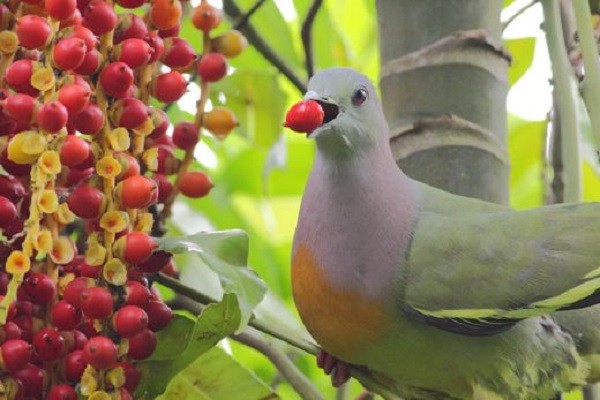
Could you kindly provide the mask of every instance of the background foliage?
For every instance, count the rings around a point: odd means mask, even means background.
[[[303,189],[313,158],[314,144],[303,136],[284,131],[282,124],[285,110],[301,97],[301,93],[253,48],[249,47],[240,57],[232,60],[233,75],[214,87],[211,104],[228,103],[242,124],[224,143],[206,135],[196,157],[200,167],[210,172],[216,187],[208,197],[198,200],[180,200],[175,208],[169,235],[189,234],[204,230],[242,229],[249,234],[249,264],[267,284],[269,294],[256,313],[298,336],[305,335],[294,310],[290,289],[289,263],[292,237]],[[515,96],[509,96],[508,147],[511,165],[511,205],[520,209],[538,206],[544,203],[547,181],[543,176],[547,116],[543,106],[551,104],[549,85],[544,81],[549,75],[545,45],[535,22],[541,13],[538,5],[516,19],[508,29],[505,44],[513,59],[508,78],[514,92],[537,82],[536,90],[527,94],[535,112],[519,109],[524,102],[511,103]],[[317,70],[338,65],[352,66],[378,81],[377,16],[373,0],[325,0],[316,18],[313,30],[314,57]],[[299,77],[306,80],[302,43],[300,37],[301,24],[312,0],[266,1],[249,21]],[[221,296],[218,280],[201,259],[185,252],[176,257],[183,282],[215,297]],[[231,340],[221,346],[266,383],[280,382],[277,371],[264,356]],[[585,140],[583,153],[587,155],[584,168],[584,200],[600,200],[599,168],[593,161],[593,146]],[[334,398],[334,392],[325,376],[314,365],[314,357],[294,352],[297,364],[327,398]],[[172,123],[191,119],[189,100],[184,99],[168,112]],[[199,49],[201,45],[198,35],[187,19],[181,34]],[[243,381],[245,372],[237,368],[224,368],[219,378]],[[290,386],[281,381],[276,391],[283,398],[297,398]],[[185,392],[186,382],[183,378],[176,387],[169,386],[170,393]],[[235,3],[243,10],[250,8],[256,0],[240,0]],[[507,19],[516,8],[512,1],[505,1]],[[266,394],[264,387],[255,387],[257,396]],[[354,382],[350,393],[357,394],[360,390]],[[203,363],[199,359],[190,368],[197,368]],[[227,23],[218,29],[225,31],[232,23]],[[213,357],[214,350],[201,357]],[[198,89],[191,85],[190,92],[195,93]]]

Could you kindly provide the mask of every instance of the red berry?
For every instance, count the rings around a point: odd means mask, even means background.
[[[169,180],[168,177],[162,174],[156,174],[151,178],[157,183],[158,191],[158,202],[163,203],[170,197],[173,192],[174,186]]]
[[[142,360],[148,358],[154,351],[156,347],[157,343],[157,339],[155,333],[148,329],[144,329],[144,330],[128,339],[129,343],[128,356],[136,360]]]
[[[117,2],[121,7],[126,8],[133,9],[141,6],[145,4],[147,0],[117,0]]]
[[[77,0],[45,0],[45,8],[49,16],[57,20],[65,20],[73,15],[77,8]]]
[[[84,134],[95,135],[102,129],[105,121],[105,117],[103,112],[96,104],[90,103],[79,113],[71,118],[71,122],[76,130]]]
[[[136,281],[129,280],[126,285],[126,293],[125,304],[138,306],[142,308],[146,307],[149,301],[150,297],[150,292],[146,286]]]
[[[112,314],[114,306],[112,295],[107,288],[95,286],[97,287],[88,287],[81,292],[81,301],[80,306],[83,314],[90,318],[97,319],[102,319],[106,318]]]
[[[150,58],[150,62],[154,62],[158,60],[162,55],[165,49],[164,41],[158,34],[156,31],[153,31],[148,33],[144,39],[152,48],[154,50]]]
[[[147,259],[138,264],[138,268],[143,272],[148,273],[155,273],[161,271],[168,265],[172,258],[172,254],[166,251],[162,250],[154,250],[151,254]]]
[[[22,335],[22,332],[18,325],[11,321],[7,321],[4,325],[0,327],[0,337],[3,342],[13,339],[21,339]]]
[[[126,98],[120,99],[114,103],[111,109],[111,119],[113,123],[121,127],[124,127],[128,129],[134,129],[138,127],[148,119],[149,111],[145,103],[133,97],[128,97]]]
[[[31,301],[35,304],[40,305],[44,305],[50,302],[54,297],[56,293],[56,286],[51,277],[43,273],[36,272],[32,272],[26,278],[21,286]]]
[[[28,59],[23,59],[12,62],[6,70],[5,81],[13,90],[33,96],[37,96],[38,92],[31,84],[31,77],[33,73],[33,61]]]
[[[148,328],[155,332],[159,331],[165,328],[171,321],[173,317],[173,312],[164,302],[156,300],[151,300],[145,310],[149,320],[148,324]]]
[[[0,196],[0,228],[6,228],[16,219],[18,215],[16,207],[9,199],[3,196]]]
[[[85,57],[87,50],[86,44],[84,40],[77,37],[69,37],[61,40],[53,47],[53,57],[54,65],[58,68],[65,71],[75,69],[81,65]]]
[[[144,39],[148,33],[148,29],[142,18],[134,14],[120,14],[118,17],[118,23],[115,29],[113,40],[114,44],[118,44],[127,39],[134,38]]]
[[[94,219],[99,217],[104,205],[104,195],[99,189],[85,185],[77,187],[73,192],[71,192],[67,199],[67,203],[70,210],[76,215],[81,218],[88,219]]]
[[[95,35],[101,35],[114,29],[117,24],[117,15],[113,7],[103,0],[92,0],[87,6],[83,14],[85,24]]]
[[[117,176],[117,180],[121,180],[126,179],[132,176],[140,175],[141,169],[138,161],[134,156],[127,152],[119,152],[121,153],[116,153],[116,157],[121,165],[121,173]]]
[[[131,392],[134,392],[138,385],[141,377],[141,374],[132,363],[128,362],[119,362],[114,365],[114,368],[122,368],[125,376],[125,385],[122,387]]]
[[[197,71],[203,81],[208,82],[215,82],[220,80],[226,75],[227,71],[227,61],[224,55],[220,53],[209,53],[202,56],[198,63],[197,67]]]
[[[221,13],[219,9],[206,3],[202,3],[194,9],[191,19],[193,24],[196,28],[205,32],[208,32],[218,26],[220,22],[221,18]]]
[[[87,76],[96,73],[100,66],[102,60],[102,56],[100,52],[96,49],[92,49],[87,52],[82,63],[73,71],[78,74]]]
[[[69,116],[73,117],[74,116],[86,108],[89,103],[91,92],[90,88],[77,83],[70,83],[62,86],[58,92],[58,101],[62,103],[67,108]]]
[[[36,99],[26,94],[17,93],[12,95],[7,98],[4,107],[4,112],[15,120],[29,123],[32,119],[36,104]]]
[[[65,300],[60,300],[52,306],[51,315],[51,320],[53,325],[57,328],[61,330],[71,330],[77,327],[81,320],[81,315],[80,311],[71,304]]]
[[[147,327],[149,322],[149,317],[143,309],[134,305],[125,305],[115,313],[113,320],[113,327],[115,330],[121,337],[128,338],[137,334]]]
[[[165,40],[164,43],[165,48],[164,52],[160,58],[161,62],[171,68],[185,69],[191,66],[196,59],[196,53],[193,47],[184,39],[177,37],[173,37]]]
[[[151,82],[151,94],[158,100],[164,103],[170,103],[179,100],[185,93],[187,89],[187,81],[178,71],[171,71],[159,75]]]
[[[91,177],[95,172],[95,168],[91,167],[86,169],[79,169],[75,168],[69,169],[65,182],[65,186],[73,187],[79,185],[84,181]]]
[[[63,296],[64,300],[65,300],[75,307],[79,308],[81,304],[81,295],[84,290],[94,284],[94,280],[88,278],[82,277],[78,277],[68,283],[64,291]]]
[[[199,130],[194,123],[188,122],[179,122],[175,127],[173,133],[173,141],[175,145],[179,148],[183,150],[188,150],[194,148],[198,140],[199,136]]]
[[[20,381],[23,386],[25,398],[40,399],[42,396],[45,387],[45,383],[46,378],[44,370],[30,363],[12,374],[12,376]]]
[[[102,370],[107,368],[117,360],[118,355],[116,346],[112,341],[112,340],[104,336],[96,336],[89,339],[83,349],[83,360],[97,370]]]
[[[147,42],[139,38],[131,38],[123,41],[115,48],[118,55],[117,59],[127,64],[130,68],[135,69],[148,63],[152,54],[153,50]]]
[[[87,363],[83,360],[83,350],[78,349],[71,352],[66,355],[64,362],[64,372],[66,380],[73,383],[79,382],[84,371]]]
[[[43,328],[35,334],[33,341],[33,345],[36,353],[42,361],[53,361],[59,358],[64,346],[64,338],[60,335],[58,331],[53,328]]]
[[[144,208],[148,206],[152,203],[153,198],[157,196],[157,187],[155,182],[148,178],[139,175],[130,177],[118,184],[121,186],[121,193],[120,193],[122,205],[128,208]]]
[[[22,198],[26,196],[27,192],[22,182],[14,177],[9,175],[0,175],[0,196],[4,196],[13,202],[17,202]]]
[[[164,39],[168,38],[177,37],[179,34],[181,29],[181,25],[179,22],[178,24],[169,29],[163,30],[162,29],[158,31],[159,36]]]
[[[72,135],[68,135],[60,148],[60,160],[62,164],[71,167],[76,166],[86,160],[89,156],[91,150],[90,148],[90,144],[79,136]]]
[[[321,106],[318,102],[311,100],[304,100],[293,105],[287,113],[286,116],[285,126],[297,132],[304,133],[310,133],[323,123],[324,116],[324,112]]]
[[[98,39],[91,30],[83,26],[79,25],[73,28],[72,36],[82,39],[86,45],[86,49],[88,52],[96,48],[98,43]]]
[[[58,101],[51,101],[41,105],[37,111],[36,120],[39,127],[50,132],[57,132],[66,126],[68,118],[68,112],[66,107]]]
[[[188,171],[181,175],[181,177],[178,183],[178,187],[182,194],[188,197],[193,198],[198,198],[206,196],[210,191],[212,189],[213,185],[209,177],[205,173],[198,171]]]
[[[29,363],[31,356],[31,345],[26,341],[18,339],[9,339],[4,342],[0,348],[0,351],[2,359],[3,368],[10,373],[15,372],[23,368],[27,364]]]
[[[19,18],[16,25],[16,33],[18,37],[20,45],[28,49],[34,49],[42,47],[46,45],[51,35],[51,29],[45,18],[43,18],[37,15],[26,15]]]
[[[110,96],[121,97],[128,91],[134,80],[134,75],[132,69],[126,64],[120,61],[116,61],[105,67],[100,74],[100,82],[105,92]]]
[[[46,399],[47,400],[77,400],[78,398],[77,393],[74,388],[68,385],[64,384],[59,384],[52,387]]]
[[[122,251],[123,259],[126,262],[132,264],[138,264],[147,260],[157,246],[155,241],[147,234],[143,232],[131,232],[119,239],[119,241],[124,241],[124,247]]]

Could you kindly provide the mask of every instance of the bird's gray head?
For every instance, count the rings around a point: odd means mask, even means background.
[[[312,132],[309,137],[316,139],[318,148],[332,156],[339,156],[350,155],[365,150],[388,140],[388,127],[375,88],[369,79],[355,70],[348,68],[332,68],[318,72],[312,77],[308,85],[308,90],[304,98],[314,100],[320,103],[325,113],[324,123]]]

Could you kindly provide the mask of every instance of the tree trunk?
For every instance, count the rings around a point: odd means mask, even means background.
[[[502,51],[500,15],[502,0],[377,0],[380,36],[381,64],[381,87],[384,109],[390,125],[392,149],[400,167],[411,177],[454,193],[500,203],[508,203],[509,168],[506,153],[506,108],[508,55]]]

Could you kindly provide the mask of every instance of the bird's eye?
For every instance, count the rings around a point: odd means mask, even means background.
[[[353,105],[358,106],[362,105],[367,99],[368,97],[368,93],[366,89],[362,88],[357,88],[353,93],[351,98],[352,102]]]

